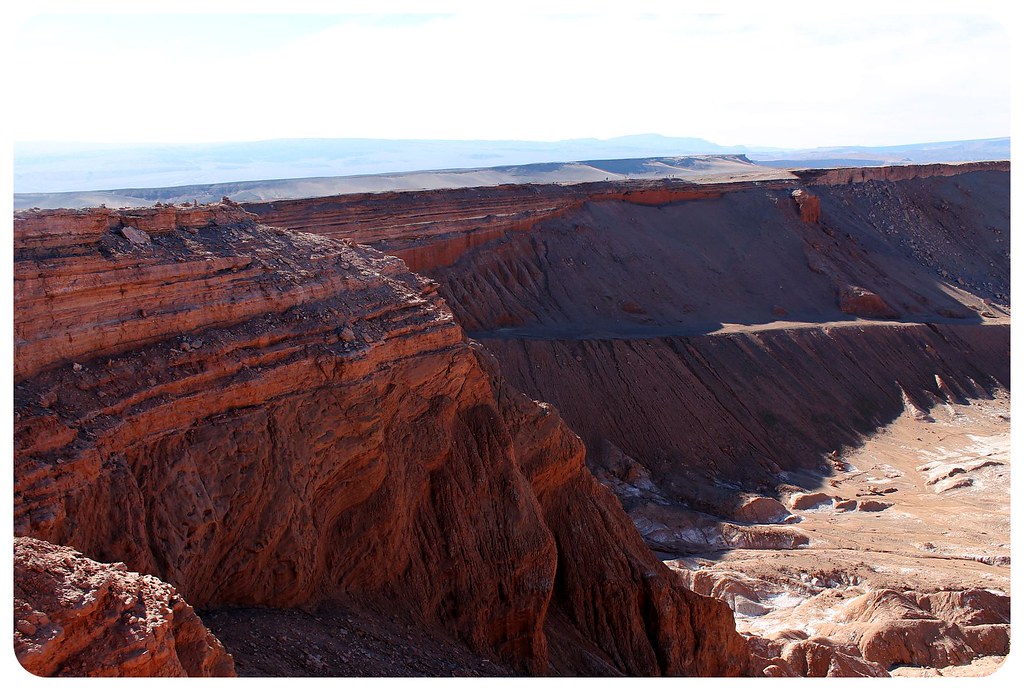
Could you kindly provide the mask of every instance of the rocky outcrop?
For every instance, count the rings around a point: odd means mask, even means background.
[[[734,519],[745,522],[762,524],[783,523],[792,516],[782,503],[776,499],[770,497],[756,496],[743,496],[731,514]]]
[[[27,671],[40,676],[235,676],[232,658],[203,625],[198,616],[173,587],[152,576],[129,571],[123,563],[104,564],[88,559],[75,550],[22,536],[14,540],[14,648],[19,662]]]
[[[118,211],[105,210],[22,212],[15,215],[16,264],[15,380],[40,372],[42,368],[84,357],[99,357],[212,325],[239,322],[266,307],[265,302],[234,291],[254,275],[252,255],[190,251],[190,243],[201,243],[199,232],[214,233],[218,227],[254,223],[255,217],[230,204],[205,207],[160,207]],[[277,296],[277,306],[285,308],[305,300],[297,286]],[[161,239],[160,251],[151,250],[151,235]],[[206,295],[203,305],[190,304],[198,293]],[[249,281],[248,288],[258,290],[258,284]]]
[[[876,293],[858,286],[844,286],[839,293],[839,309],[846,314],[869,319],[894,319],[900,315],[891,307]]]
[[[834,623],[820,626],[820,634],[856,646],[864,659],[888,669],[896,665],[939,667],[965,664],[978,655],[1007,655],[1009,648],[1009,598],[984,590],[958,591],[943,591],[927,594],[882,590],[868,593],[845,604]]]
[[[864,660],[855,646],[837,645],[832,641],[821,637],[808,637],[799,632],[792,631],[770,638],[752,637],[749,642],[754,655],[764,669],[765,676],[772,677],[868,677],[873,678],[890,676],[886,670],[878,664]]]
[[[791,196],[795,203],[799,212],[801,220],[805,223],[818,223],[821,219],[821,212],[820,199],[816,196],[802,189],[797,189],[792,192]]]
[[[524,672],[735,675],[751,669],[726,605],[687,592],[647,550],[612,495],[593,480],[583,462],[585,449],[554,410],[512,391],[478,347],[466,340],[430,281],[410,273],[401,260],[325,237],[268,228],[230,204],[181,210],[20,214],[15,221],[15,343],[18,356],[15,402],[15,531],[165,580],[194,606],[261,605],[286,608],[349,600],[386,612],[398,607],[420,621],[445,627],[478,651],[489,652]]]
[[[883,182],[895,182],[926,178],[955,176],[978,171],[994,171],[1008,173],[1010,169],[1010,161],[981,161],[977,162],[930,164],[914,164],[910,165],[853,167],[797,170],[792,171],[807,185],[816,185],[840,186],[874,181]]]
[[[726,192],[750,188],[754,183],[742,182],[702,184],[677,180],[601,182],[568,185],[549,184],[519,185],[394,193],[352,194],[318,198],[245,203],[244,207],[269,224],[339,238],[349,238],[402,258],[413,271],[424,272],[451,265],[467,252],[512,233],[530,230],[543,220],[557,218],[578,209],[586,202],[618,201],[641,205],[658,206],[683,201],[715,198]],[[788,182],[775,180],[756,183],[767,188],[784,187]]]
[[[833,501],[838,498],[823,492],[812,492],[806,493],[798,492],[790,496],[788,501],[788,505],[791,510],[812,510],[824,506],[832,507]]]

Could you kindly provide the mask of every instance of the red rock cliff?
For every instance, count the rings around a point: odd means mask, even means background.
[[[129,572],[124,564],[99,564],[68,548],[24,537],[15,539],[14,562],[15,653],[25,669],[40,676],[234,676],[234,662],[175,589],[152,576]]]
[[[861,183],[872,181],[894,182],[933,177],[949,177],[977,171],[987,171],[1010,172],[1010,161],[983,161],[979,162],[855,167],[797,170],[795,174],[808,185],[826,185],[831,186]]]
[[[467,342],[431,282],[410,273],[400,260],[328,238],[270,229],[232,205],[199,208],[19,214],[15,221],[15,533],[73,547],[93,560],[125,562],[134,571],[159,577],[195,606],[246,604],[291,607],[352,598],[370,606],[403,607],[426,622],[440,623],[475,647],[533,673],[734,674],[748,671],[749,662],[726,605],[683,591],[668,570],[650,555],[611,494],[597,485],[583,464],[584,448],[553,410],[510,390],[484,354]]]
[[[340,238],[348,238],[401,257],[413,271],[423,272],[451,265],[463,254],[511,231],[527,230],[544,220],[560,216],[577,209],[586,201],[625,201],[636,204],[656,206],[680,201],[714,198],[724,193],[753,186],[770,188],[786,186],[790,182],[778,181],[701,184],[676,180],[658,180],[605,183],[513,185],[492,187],[388,193],[338,195],[329,197],[254,203],[243,205],[268,224]]]
[[[715,199],[727,193],[793,189],[802,186],[842,186],[871,181],[898,182],[957,176],[974,172],[1009,172],[1009,161],[796,170],[796,179],[699,183],[677,180],[643,180],[585,183],[570,185],[543,184],[403,192],[337,195],[317,198],[247,203],[243,206],[269,224],[339,238],[349,238],[403,258],[412,270],[429,274],[453,264],[461,257],[504,237],[509,231],[532,230],[545,221],[572,214],[588,202],[620,202],[648,206],[659,206],[686,201]],[[804,190],[797,209],[806,223],[821,221],[820,196]]]

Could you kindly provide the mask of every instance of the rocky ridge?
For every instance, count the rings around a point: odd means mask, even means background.
[[[574,185],[539,184],[408,192],[353,194],[319,198],[245,203],[244,208],[258,215],[265,223],[337,238],[349,238],[403,258],[413,271],[426,272],[450,265],[468,251],[502,237],[509,232],[528,231],[541,221],[562,216],[592,201],[619,201],[647,205],[658,205],[681,201],[715,198],[726,192],[753,187],[783,188],[794,184],[787,180],[744,182],[699,183],[675,180],[582,183]]]
[[[864,522],[905,511],[879,488],[862,487],[863,495],[839,495],[829,483],[845,482],[846,458],[907,415],[928,425],[959,405],[1001,400],[1009,386],[1009,163],[981,163],[796,171],[797,179],[698,186],[670,183],[627,199],[631,185],[519,189],[515,195],[548,194],[543,211],[510,226],[488,217],[474,219],[473,201],[444,216],[441,192],[422,193],[417,202],[385,203],[365,225],[346,225],[345,206],[353,197],[288,202],[281,223],[349,235],[408,257],[435,280],[460,324],[494,353],[514,385],[541,400],[552,401],[587,444],[587,464],[617,496],[650,546],[666,560],[704,554],[706,563],[749,552],[744,568],[770,554],[775,561],[814,547],[807,511]],[[760,664],[772,674],[887,674],[908,663],[932,671],[962,669],[965,655],[1000,655],[1000,633],[945,636],[951,656],[877,656],[838,630],[779,639],[750,638]],[[972,582],[907,580],[890,589],[916,602],[925,594],[969,592],[988,577],[999,583],[1006,566],[991,563]],[[688,580],[698,591],[724,598],[742,618],[767,615],[753,588],[744,595]],[[934,493],[971,492],[971,479],[939,459],[931,469]],[[886,631],[897,631],[909,617],[888,611],[891,598],[871,614]],[[949,632],[957,616],[924,608],[911,617]],[[435,209],[428,232],[407,225],[413,207]],[[462,195],[498,204],[501,194],[466,190]],[[829,580],[820,601],[842,592]],[[889,587],[875,578],[866,588],[877,594]],[[252,206],[262,214],[285,209]]]
[[[103,564],[88,559],[72,549],[21,536],[14,542],[14,577],[15,653],[26,670],[38,676],[234,676],[233,659],[174,588],[154,577],[128,571],[123,563]]]
[[[817,185],[841,186],[869,182],[897,182],[915,179],[956,176],[979,171],[991,171],[1010,172],[1010,161],[975,161],[960,163],[940,163],[888,166],[878,166],[799,169],[791,171],[807,185]]]
[[[410,273],[402,260],[342,241],[267,227],[233,204],[199,207],[18,213],[15,219],[15,532],[45,556],[72,547],[87,557],[154,577],[196,607],[261,606],[310,609],[353,600],[382,612],[400,610],[421,626],[440,626],[479,653],[493,654],[520,672],[602,674],[738,674],[753,670],[727,606],[686,591],[650,553],[611,494],[594,480],[584,464],[585,448],[550,406],[533,402],[506,384],[492,358],[466,339],[430,281]],[[67,672],[77,674],[107,673],[119,663],[102,649],[91,646]],[[210,672],[209,666],[162,669],[188,673]],[[147,674],[155,667],[142,665],[121,670]],[[52,659],[39,669],[59,672]]]

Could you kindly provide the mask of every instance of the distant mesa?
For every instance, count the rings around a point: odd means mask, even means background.
[[[808,149],[719,145],[700,138],[668,137],[647,134],[602,140],[581,139],[552,142],[341,139],[303,139],[211,144],[113,146],[93,144],[16,143],[14,155],[15,208],[83,208],[106,204],[113,207],[148,205],[157,202],[216,202],[225,194],[239,202],[323,196],[335,194],[533,183],[569,183],[639,178],[690,177],[702,174],[733,173],[766,169],[850,167],[1010,159],[1009,138],[1003,138],[879,147],[835,147]],[[721,169],[727,158],[742,167],[731,171]]]

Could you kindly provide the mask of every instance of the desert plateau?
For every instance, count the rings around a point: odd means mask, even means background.
[[[271,198],[175,199],[136,206],[96,205],[92,194],[77,208],[23,208],[14,213],[14,650],[21,667],[39,676],[982,676],[997,670],[1010,648],[1010,163],[999,161],[846,167],[766,167],[739,155],[706,155],[619,163],[617,179],[613,161],[557,168],[585,179],[520,182],[471,175],[453,186],[448,172],[424,187]]]

